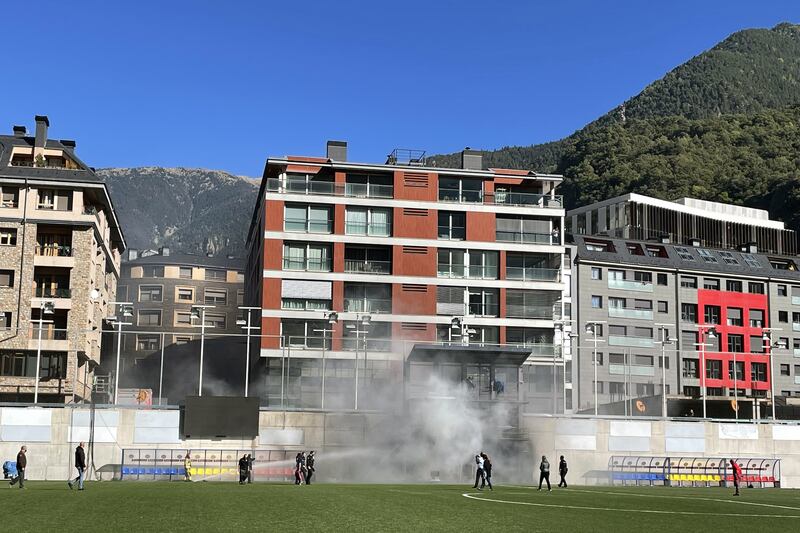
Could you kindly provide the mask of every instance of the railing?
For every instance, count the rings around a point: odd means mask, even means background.
[[[34,290],[34,297],[39,298],[71,298],[71,289],[67,288],[36,287]]]
[[[437,276],[444,278],[469,279],[497,279],[498,275],[498,270],[497,266],[474,266],[459,264],[439,263],[437,266]]]
[[[614,335],[610,335],[608,339],[608,344],[611,346],[620,346],[633,347],[648,348],[653,347],[653,339],[649,338],[633,337]]]
[[[616,364],[609,364],[609,374],[616,375],[646,376],[655,376],[655,370],[653,366]]]
[[[653,292],[653,286],[652,282],[647,282],[631,280],[623,280],[610,278],[608,281],[608,288],[613,289],[618,289],[645,292]]]
[[[496,191],[493,193],[487,193],[484,198],[484,202],[488,204],[522,206],[527,206],[559,209],[563,207],[563,197],[560,195],[551,196],[547,194],[500,191]]]
[[[344,298],[344,312],[367,313],[391,313],[392,309],[392,303],[390,299],[350,299]]]
[[[531,355],[538,356],[556,356],[561,354],[561,347],[557,345],[551,344],[524,342],[520,343],[508,342],[507,345],[523,347],[531,350]]]
[[[525,267],[506,267],[506,279],[511,280],[534,281],[559,281],[560,277],[560,270],[551,268]]]
[[[502,242],[524,243],[533,244],[560,244],[560,237],[551,235],[550,233],[538,233],[498,230],[496,230],[496,240]]]
[[[522,318],[537,319],[552,320],[557,316],[552,306],[537,306],[521,304],[507,304],[506,309],[506,318]]]
[[[312,271],[325,272],[331,272],[331,259],[300,259],[285,257],[283,259],[283,269],[286,270]]]
[[[636,319],[653,320],[653,311],[649,310],[615,307],[608,307],[608,316],[612,318],[623,318]]]
[[[465,227],[461,226],[438,226],[438,239],[449,240],[464,240],[466,232],[465,231]],[[455,235],[452,238],[451,235]]]
[[[438,193],[438,198],[440,202],[469,203],[483,203],[483,192],[480,190],[460,190],[456,188],[444,188],[440,187]]]
[[[387,261],[365,260],[357,260],[345,259],[345,272],[352,273],[386,274],[385,275],[391,274],[391,262]]]
[[[50,243],[37,243],[35,250],[35,256],[56,257],[72,257],[73,253],[71,245],[65,245],[52,242]]]
[[[281,193],[349,197],[384,198],[393,198],[393,186],[385,184],[344,183],[338,183],[326,181],[311,181],[289,180],[283,182],[277,178],[268,178],[267,183],[267,191]]]
[[[46,324],[41,327],[41,336],[42,340],[67,340],[67,333],[66,328],[60,328],[60,329],[49,327]],[[39,336],[39,326],[34,319],[34,323],[30,325],[29,334],[29,338],[32,340],[38,340]]]
[[[373,223],[351,222],[345,222],[345,234],[350,235],[358,235],[381,236],[386,237],[390,236],[391,230],[391,224],[385,223]]]
[[[333,220],[322,220],[304,219],[286,218],[284,221],[284,231],[291,232],[325,233],[332,233]]]

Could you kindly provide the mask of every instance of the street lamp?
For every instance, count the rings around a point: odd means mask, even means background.
[[[585,329],[585,333],[593,338],[593,356],[594,378],[594,413],[596,417],[598,414],[598,373],[597,368],[598,364],[597,359],[597,343],[602,341],[598,338],[599,330],[602,326],[602,322],[598,321],[590,321],[586,323]]]
[[[667,403],[666,380],[666,353],[665,349],[667,344],[674,344],[677,342],[677,338],[671,337],[668,336],[669,331],[666,324],[658,324],[661,334],[661,340],[655,343],[661,345],[661,356],[662,378],[662,417],[667,418]]]
[[[115,368],[114,404],[118,404],[119,377],[120,371],[122,331],[123,325],[132,325],[132,323],[124,322],[124,318],[133,316],[133,302],[117,302],[111,301],[109,305],[119,305],[120,317],[113,316],[106,319],[117,326],[117,348]]]
[[[702,415],[705,420],[707,412],[707,399],[706,376],[705,353],[706,346],[714,346],[706,344],[706,338],[713,340],[717,338],[718,334],[716,330],[716,326],[712,325],[708,326],[704,325],[698,325],[698,341],[697,345],[701,348],[700,357],[701,387],[702,389]]]
[[[44,323],[53,323],[53,320],[44,320],[43,317],[46,314],[50,315],[54,314],[54,302],[42,300],[40,303],[40,311],[38,321],[38,339],[37,352],[34,397],[34,404],[38,404],[38,396],[40,375],[42,340],[42,327]]]
[[[570,319],[563,319],[555,323],[556,330],[560,332],[562,367],[562,395],[563,413],[566,413],[566,355],[567,347],[571,339],[577,337],[577,335],[567,331],[567,327],[574,321]],[[555,346],[554,344],[553,363],[553,385],[554,389],[553,396],[553,413],[556,414],[555,402],[556,390],[556,359]]]
[[[333,333],[333,328],[338,321],[338,313],[334,311],[325,312],[325,318],[327,322],[327,327],[323,327],[322,329],[315,329],[314,332],[323,334],[321,380],[321,409],[324,409],[325,390],[325,386],[326,358],[325,360],[327,345],[327,333]]]
[[[191,319],[200,319],[200,326],[192,324],[193,327],[201,327],[200,359],[198,392],[198,396],[202,396],[203,369],[204,353],[204,340],[206,325],[205,317],[206,315],[206,309],[215,308],[215,305],[198,305],[200,304],[191,306]]]
[[[354,409],[358,410],[358,348],[360,336],[364,335],[364,352],[365,373],[366,371],[367,348],[366,341],[366,335],[371,322],[371,315],[367,314],[357,314],[355,324],[351,324],[346,327],[349,329],[355,329],[356,340],[355,361],[355,373],[354,396]]]
[[[246,352],[245,375],[244,396],[247,397],[249,388],[249,371],[250,347],[251,331],[261,329],[257,326],[251,326],[251,311],[260,310],[260,307],[244,306],[239,306],[238,309],[247,313],[247,320],[237,320],[236,324],[246,331]]]
[[[771,340],[772,331],[778,331],[773,328],[762,328],[762,338],[765,349],[768,349],[769,367],[770,394],[771,398],[771,412],[773,421],[776,421],[775,398],[774,384],[773,363],[773,355],[772,350],[776,348],[783,349],[787,347],[783,342],[777,341],[773,343]]]

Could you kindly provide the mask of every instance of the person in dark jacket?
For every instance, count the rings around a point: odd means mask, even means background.
[[[84,490],[84,483],[86,467],[86,461],[84,447],[84,442],[80,442],[75,451],[75,467],[78,472],[78,476],[73,480],[68,481],[69,488],[72,489],[74,484],[78,483],[78,490]]]
[[[20,489],[24,488],[24,484],[25,470],[27,465],[27,461],[26,454],[27,450],[26,446],[22,446],[17,456],[16,460],[16,464],[17,472],[16,476],[11,479],[9,485],[12,486],[19,482],[19,487]]]
[[[546,481],[548,489],[548,492],[551,492],[551,486],[549,481],[550,467],[549,463],[546,456],[542,456],[542,458],[539,469],[540,469],[540,477],[538,490],[540,491],[542,488],[542,482]]]
[[[296,456],[295,482],[295,485],[302,485],[304,481],[306,472],[305,464],[306,460],[304,452],[299,452]]]
[[[481,455],[484,461],[484,465],[483,467],[485,480],[485,484],[489,487],[490,491],[493,491],[493,487],[491,482],[492,470],[492,463],[488,455],[481,451]],[[481,488],[482,488],[486,485],[482,485]]]
[[[558,487],[567,488],[566,476],[568,471],[567,463],[564,456],[560,456],[559,467],[560,483],[559,481]]]
[[[314,458],[315,453],[314,451],[310,451],[306,459],[306,474],[305,481],[306,485],[311,485],[311,479],[315,471],[315,456]]]
[[[482,487],[485,486],[485,482],[484,461],[482,456],[483,455],[479,454],[475,456],[476,468],[476,474],[475,483],[472,487],[482,491]],[[479,482],[481,483],[479,487]]]
[[[240,459],[238,463],[239,473],[239,484],[245,484],[248,472],[248,462],[247,455],[243,455],[241,459]]]
[[[252,484],[253,468],[254,459],[251,454],[247,454],[247,484]]]

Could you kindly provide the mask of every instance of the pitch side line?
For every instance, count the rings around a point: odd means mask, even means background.
[[[473,500],[497,503],[553,508],[598,511],[613,512],[674,515],[699,516],[751,517],[756,518],[783,518],[800,519],[800,515],[779,515],[757,514],[735,513],[715,513],[684,511],[655,510],[639,509],[623,509],[585,506],[552,504],[531,502],[511,501],[486,498],[477,497],[478,493],[463,493],[462,496]]]

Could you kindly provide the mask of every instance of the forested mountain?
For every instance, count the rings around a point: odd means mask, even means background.
[[[98,171],[108,185],[129,247],[142,249],[167,246],[181,252],[244,255],[245,241],[256,199],[258,187],[254,181],[219,171],[200,169],[149,167],[104,169]]]

